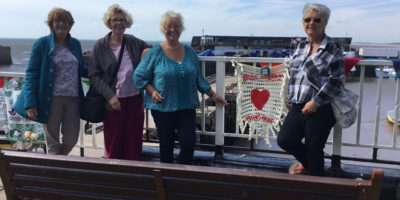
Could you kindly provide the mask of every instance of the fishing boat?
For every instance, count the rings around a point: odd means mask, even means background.
[[[395,111],[394,109],[392,110],[387,111],[387,118],[388,122],[392,123],[393,124],[395,120]],[[399,112],[397,116],[398,118],[398,124],[400,127],[400,121]]]

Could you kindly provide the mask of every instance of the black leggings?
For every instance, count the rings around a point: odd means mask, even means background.
[[[311,175],[324,175],[324,154],[323,150],[331,129],[336,121],[333,114],[332,109],[330,104],[327,104],[321,107],[313,114],[302,114],[301,111],[305,104],[294,104],[288,113],[279,133],[277,141],[279,146],[287,152],[292,155],[307,169],[307,173]],[[303,138],[305,138],[305,143],[301,143]]]
[[[186,110],[180,110],[173,112],[162,112],[154,110],[151,111],[157,129],[160,142],[160,161],[164,163],[173,163],[173,153],[175,137],[175,131],[177,131],[180,148],[180,151],[178,161],[181,164],[191,164],[193,158],[196,139],[195,130],[195,124],[196,114],[194,109],[190,109]]]

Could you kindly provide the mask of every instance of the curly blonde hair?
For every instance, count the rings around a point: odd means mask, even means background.
[[[113,5],[109,7],[106,13],[104,14],[103,21],[106,26],[107,27],[111,29],[110,26],[110,20],[111,16],[115,13],[120,13],[125,17],[127,28],[130,28],[133,24],[133,20],[131,14],[126,11],[117,4],[113,4]]]
[[[184,20],[181,14],[170,10],[163,15],[161,20],[160,23],[160,30],[162,33],[165,28],[165,23],[167,19],[173,18],[177,19],[180,24],[180,30],[181,32],[185,29],[184,24]]]

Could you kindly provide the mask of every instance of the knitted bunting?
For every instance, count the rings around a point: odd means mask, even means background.
[[[279,131],[288,111],[285,102],[287,98],[287,88],[289,77],[288,68],[289,62],[285,60],[284,63],[273,67],[265,67],[261,68],[243,64],[233,60],[232,63],[236,68],[238,80],[237,111],[237,123],[242,134],[244,133],[247,126],[249,127],[249,139],[253,138],[257,141],[259,137],[265,138],[266,144],[270,146],[269,138],[276,138],[276,133]]]

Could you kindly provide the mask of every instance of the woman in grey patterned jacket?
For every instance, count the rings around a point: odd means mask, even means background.
[[[278,145],[283,149],[294,156],[299,162],[293,164],[289,169],[289,174],[299,174],[320,175],[324,175],[324,154],[323,150],[331,129],[336,122],[330,103],[331,99],[340,92],[344,84],[344,60],[342,50],[339,44],[325,34],[325,29],[329,19],[330,9],[324,5],[307,3],[303,10],[303,24],[304,30],[307,35],[307,40],[300,42],[291,60],[290,67],[290,79],[288,95],[288,101],[292,106],[278,135]],[[322,89],[318,90],[313,88],[310,82]]]

